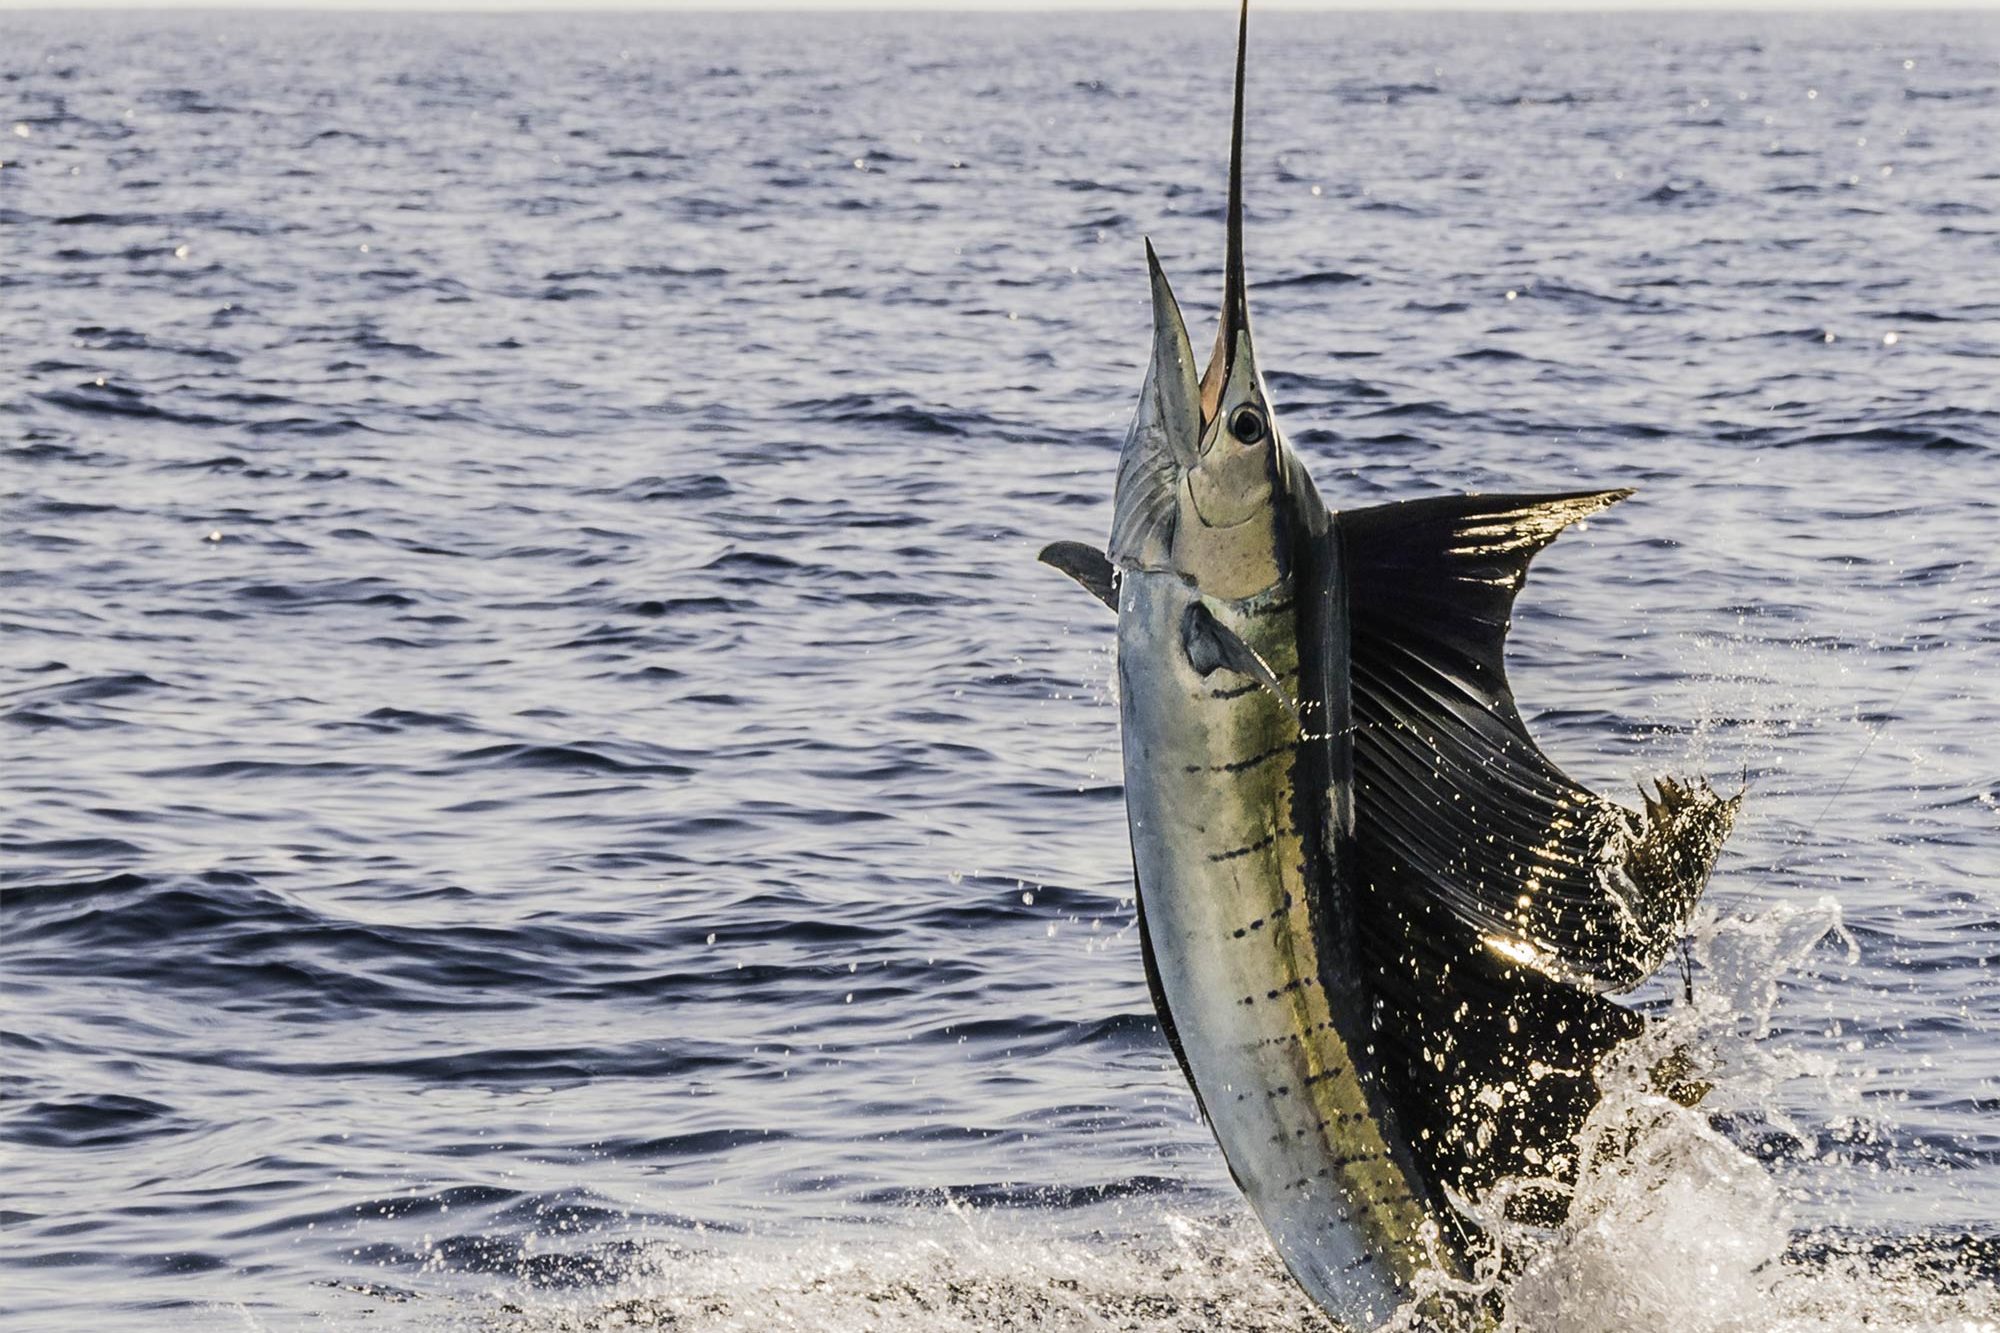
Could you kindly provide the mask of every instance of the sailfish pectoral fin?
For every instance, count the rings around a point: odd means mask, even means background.
[[[1118,574],[1104,553],[1084,543],[1072,541],[1058,541],[1045,546],[1037,555],[1040,562],[1066,574],[1115,612],[1118,608]]]
[[[1660,966],[1685,928],[1737,808],[1701,783],[1664,782],[1644,814],[1615,805],[1571,780],[1533,743],[1513,699],[1504,668],[1504,643],[1514,600],[1534,555],[1569,525],[1629,495],[1629,491],[1561,495],[1445,497],[1342,513],[1334,521],[1347,598],[1354,734],[1356,847],[1361,875],[1428,914],[1442,910],[1504,963],[1531,967],[1555,979],[1603,991],[1630,990]]]

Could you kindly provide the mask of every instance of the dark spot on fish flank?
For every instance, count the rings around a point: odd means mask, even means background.
[[[1289,1085],[1283,1085],[1271,1091],[1266,1095],[1272,1098],[1284,1097],[1289,1095],[1291,1091]]]
[[[1246,927],[1236,929],[1233,933],[1233,938],[1243,938],[1250,932],[1261,930],[1265,923],[1265,918],[1260,917],[1253,921]]]
[[[1292,742],[1282,742],[1256,755],[1241,760],[1211,765],[1185,765],[1185,771],[1189,773],[1209,772],[1214,773],[1239,774],[1254,768],[1276,757],[1289,753],[1293,747]]]
[[[1210,854],[1208,860],[1213,863],[1238,859],[1264,849],[1272,845],[1276,839],[1276,832],[1267,834],[1256,842],[1233,850]]]
[[[1255,996],[1246,995],[1241,1002],[1245,1006],[1252,1006],[1255,1002]]]
[[[1253,680],[1245,684],[1208,691],[1208,697],[1219,700],[1231,700],[1255,693],[1265,688],[1262,682]],[[1274,673],[1281,684],[1295,682],[1297,675],[1297,667]]]
[[[1274,1000],[1283,994],[1290,993],[1317,985],[1317,978],[1306,976],[1295,978],[1281,987],[1273,989],[1267,992],[1267,999]]]

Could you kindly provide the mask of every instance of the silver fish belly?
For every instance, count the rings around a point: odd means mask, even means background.
[[[1410,1295],[1410,1282],[1425,1259],[1428,1216],[1414,1163],[1381,1114],[1380,1091],[1370,1085],[1366,1003],[1340,987],[1328,994],[1309,879],[1315,831],[1301,828],[1294,794],[1301,730],[1291,711],[1266,688],[1233,670],[1198,673],[1182,643],[1184,615],[1196,600],[1262,658],[1285,685],[1296,686],[1298,629],[1290,581],[1243,603],[1205,598],[1171,573],[1129,571],[1120,589],[1119,658],[1126,800],[1142,911],[1157,981],[1188,1074],[1230,1168],[1292,1273],[1330,1314],[1367,1328],[1386,1320]]]

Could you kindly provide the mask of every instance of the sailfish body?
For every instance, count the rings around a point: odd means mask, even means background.
[[[1446,497],[1338,513],[1329,510],[1274,420],[1250,336],[1241,248],[1244,31],[1239,29],[1224,306],[1214,353],[1198,372],[1180,311],[1149,245],[1155,340],[1146,384],[1121,457],[1109,550],[1057,542],[1042,554],[1116,609],[1125,788],[1147,977],[1164,1029],[1235,1177],[1294,1276],[1329,1314],[1353,1327],[1375,1327],[1411,1300],[1426,1267],[1463,1278],[1476,1237],[1451,1196],[1476,1197],[1504,1177],[1542,1180],[1514,1205],[1531,1218],[1560,1217],[1576,1132],[1597,1097],[1592,1066],[1642,1022],[1603,995],[1633,988],[1659,967],[1686,925],[1736,808],[1705,786],[1663,779],[1638,813],[1605,801],[1566,778],[1530,741],[1503,673],[1504,632],[1531,558],[1563,529],[1629,493]]]

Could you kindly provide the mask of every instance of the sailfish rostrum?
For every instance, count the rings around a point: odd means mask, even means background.
[[[1513,1215],[1548,1224],[1563,1216],[1578,1130],[1597,1099],[1596,1062],[1644,1028],[1642,1016],[1610,999],[1654,974],[1684,932],[1737,808],[1702,782],[1662,778],[1635,812],[1575,784],[1530,739],[1503,669],[1504,639],[1532,558],[1566,528],[1624,499],[1630,491],[1451,496],[1332,512],[1278,426],[1252,341],[1243,259],[1244,8],[1239,23],[1223,301],[1215,349],[1198,369],[1183,318],[1149,242],[1154,344],[1139,404],[1120,456],[1109,550],[1059,541],[1041,553],[1115,610],[1124,778],[1145,970],[1164,1033],[1239,1184],[1291,1272],[1326,1312],[1351,1327],[1375,1327],[1413,1299],[1426,1269],[1469,1278],[1480,1233],[1461,1204],[1510,1179]]]

